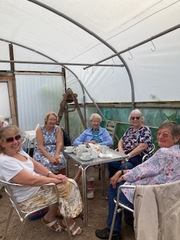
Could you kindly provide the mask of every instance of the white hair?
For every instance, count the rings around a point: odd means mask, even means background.
[[[130,117],[131,119],[132,114],[136,113],[140,115],[143,121],[144,119],[144,118],[141,111],[139,109],[136,109],[132,110],[128,118],[129,123],[130,121]]]
[[[95,118],[99,119],[100,121],[101,122],[102,122],[102,118],[99,114],[95,113],[91,114],[89,121],[90,120],[91,121]]]

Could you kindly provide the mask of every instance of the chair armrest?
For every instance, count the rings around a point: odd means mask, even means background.
[[[117,205],[121,208],[123,208],[130,211],[130,212],[134,212],[134,210],[128,207],[124,204],[119,201],[120,194],[123,188],[124,189],[135,189],[136,186],[132,185],[120,185],[118,188],[117,194],[117,198],[115,199],[114,200],[115,204],[119,204]]]

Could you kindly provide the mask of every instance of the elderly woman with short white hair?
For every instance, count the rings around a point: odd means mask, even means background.
[[[106,129],[100,126],[100,124],[102,121],[102,119],[100,115],[96,113],[93,113],[90,117],[90,122],[91,126],[87,129],[78,137],[74,140],[73,145],[85,144],[88,145],[89,143],[94,144],[98,143],[103,145],[110,146],[114,143],[113,142],[112,137],[111,137]],[[87,198],[89,198],[89,199],[94,197],[94,179],[95,181],[94,174],[94,167],[89,167],[87,170],[87,175],[88,187]]]
[[[152,149],[153,148],[152,143],[152,135],[151,131],[148,126],[144,125],[144,118],[140,110],[136,109],[132,110],[128,118],[129,121],[131,125],[125,132],[120,140],[119,139],[118,145],[118,149],[120,153],[124,153],[128,155],[129,158],[127,163],[121,164],[121,161],[109,163],[108,166],[109,171],[109,175],[110,179],[118,170],[120,170],[127,168],[130,169],[136,167],[137,165],[142,163],[142,159],[144,155],[149,153]]]

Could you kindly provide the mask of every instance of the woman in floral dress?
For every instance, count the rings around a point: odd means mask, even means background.
[[[57,123],[57,117],[56,113],[52,112],[50,112],[46,114],[44,122],[45,122],[44,126],[39,126],[36,132],[36,136],[34,152],[33,157],[35,160],[39,162],[46,167],[55,174],[61,173],[65,175],[66,160],[62,152],[64,146],[63,141],[63,135],[62,131],[60,127],[56,125]]]

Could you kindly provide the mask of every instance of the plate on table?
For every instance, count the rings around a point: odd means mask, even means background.
[[[113,157],[113,154],[111,153],[108,154],[106,153],[107,154],[99,153],[99,157],[102,158],[109,158]]]
[[[82,156],[79,158],[84,161],[89,161],[93,159],[93,157],[91,156],[88,158],[86,158]]]

